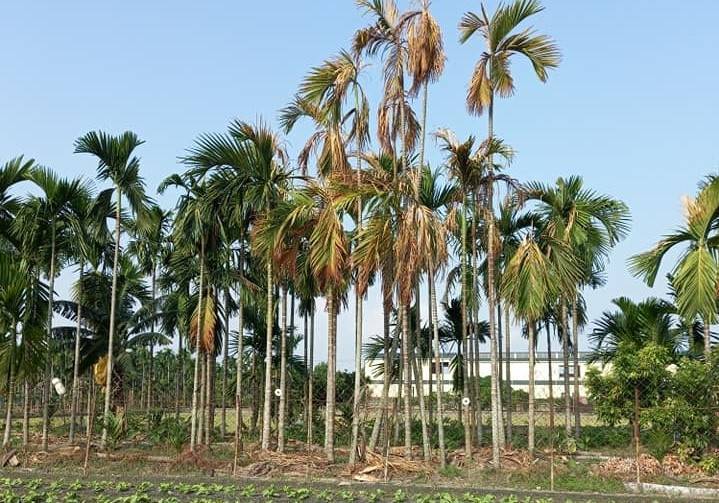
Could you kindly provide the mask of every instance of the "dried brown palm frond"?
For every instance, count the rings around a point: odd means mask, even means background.
[[[420,89],[424,84],[437,81],[443,70],[446,58],[444,52],[442,33],[440,26],[429,10],[429,0],[423,0],[420,13],[413,17],[409,25],[407,41],[408,47],[408,70],[413,79],[412,84],[409,90],[410,95],[416,96]]]
[[[200,337],[199,346],[201,351],[205,353],[213,353],[215,349],[215,332],[217,328],[217,317],[215,297],[214,292],[206,292],[202,300],[202,321],[200,324],[200,314],[199,305],[194,309],[190,324],[190,337],[191,347],[197,347],[198,332]],[[198,329],[201,323],[202,329]]]

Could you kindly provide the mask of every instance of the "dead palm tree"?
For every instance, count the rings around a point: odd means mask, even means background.
[[[511,97],[515,87],[510,68],[511,56],[520,55],[529,59],[538,78],[543,82],[548,79],[548,70],[558,66],[560,59],[558,48],[550,37],[537,34],[531,27],[513,34],[521,22],[543,10],[538,0],[514,0],[511,4],[499,6],[490,18],[482,5],[481,14],[469,12],[464,15],[459,25],[461,43],[465,43],[478,32],[484,40],[485,47],[474,69],[467,94],[467,105],[470,112],[479,115],[487,111],[488,121],[488,138],[494,138],[493,118],[494,97]],[[491,246],[488,250],[487,267],[488,302],[492,375],[492,410],[493,464],[498,467],[500,460],[500,440],[499,429],[501,413],[498,392],[498,355],[496,321],[495,260],[494,251]],[[485,200],[487,225],[487,243],[494,241],[493,190],[490,186]],[[493,170],[491,155],[488,169]]]

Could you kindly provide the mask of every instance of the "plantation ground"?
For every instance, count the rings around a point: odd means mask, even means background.
[[[625,494],[591,494],[575,492],[557,492],[446,486],[423,484],[340,484],[318,481],[276,480],[216,477],[161,477],[146,474],[141,477],[129,475],[110,477],[93,476],[80,478],[50,474],[38,475],[30,470],[0,479],[0,500],[20,503],[46,501],[139,503],[144,502],[178,503],[183,502],[203,503],[232,501],[323,502],[341,501],[362,503],[405,502],[432,503],[576,503],[674,501],[689,501],[680,499],[649,495]]]
[[[408,462],[402,459],[401,449],[393,449],[389,459],[388,482],[384,483],[382,470],[366,470],[379,461],[375,455],[352,471],[346,465],[347,451],[340,449],[338,462],[332,466],[326,463],[321,449],[306,453],[303,445],[293,440],[286,455],[259,452],[254,444],[249,444],[246,455],[242,457],[238,477],[231,477],[233,446],[230,442],[217,443],[209,450],[199,448],[196,456],[186,451],[178,455],[170,449],[153,446],[143,442],[125,442],[110,454],[93,451],[87,476],[82,471],[84,448],[58,441],[52,443],[48,454],[34,449],[17,451],[21,466],[3,469],[4,479],[0,485],[0,501],[72,501],[184,501],[320,501],[395,502],[408,501],[448,503],[459,502],[527,501],[548,502],[650,501],[671,499],[626,494],[624,482],[633,478],[633,468],[628,464],[624,473],[601,472],[602,461],[583,457],[557,456],[555,460],[555,492],[549,492],[549,460],[544,454],[532,463],[523,451],[509,451],[504,454],[502,471],[497,471],[487,467],[490,455],[489,450],[479,451],[472,466],[464,462],[460,452],[452,452],[452,465],[444,471],[437,470],[438,463]],[[687,485],[697,484],[696,476],[670,476],[648,471],[641,476],[644,482]],[[719,479],[703,475],[703,487],[719,487]]]

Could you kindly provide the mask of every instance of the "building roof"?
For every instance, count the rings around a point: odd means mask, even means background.
[[[511,361],[528,361],[529,357],[529,352],[523,351],[525,352],[510,352],[509,359]],[[535,354],[535,361],[545,361],[549,359],[546,351],[542,352],[538,350]],[[587,362],[592,352],[585,351],[580,351],[578,354],[579,361]],[[487,361],[487,362],[491,361],[490,354],[489,352],[479,352],[478,359],[480,362]],[[553,352],[551,353],[552,361],[561,362],[563,358],[562,352]],[[455,357],[457,353],[442,353],[441,357],[444,361]],[[501,358],[505,361],[507,360],[506,353],[502,352]],[[383,359],[383,353],[380,353],[376,359]],[[570,358],[572,358],[571,353],[570,354]]]

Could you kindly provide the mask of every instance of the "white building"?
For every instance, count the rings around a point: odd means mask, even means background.
[[[512,389],[528,391],[529,379],[529,364],[527,352],[511,352],[509,360],[511,383]],[[550,379],[550,358],[547,352],[537,352],[535,359],[535,398],[544,399],[549,397]],[[370,381],[369,388],[372,398],[380,398],[382,393],[383,379],[381,374],[382,358],[374,360],[367,360],[365,367],[365,374]],[[561,398],[564,393],[564,368],[561,352],[551,352],[551,377],[554,398]],[[432,389],[436,389],[437,381],[434,361],[425,360],[422,364],[423,387],[425,395],[429,394],[431,381]],[[443,370],[442,374],[443,390],[448,393],[452,391],[452,370],[450,364],[455,354],[443,354],[441,361]],[[583,378],[589,365],[588,360],[589,353],[579,352],[579,389],[580,401],[586,397]],[[491,372],[489,353],[480,353],[478,359],[480,377],[489,376]],[[574,372],[573,361],[570,354],[569,374],[570,394],[573,393],[574,379]],[[398,393],[398,384],[390,384],[389,397],[396,397]],[[506,378],[506,354],[502,354],[502,380]]]

